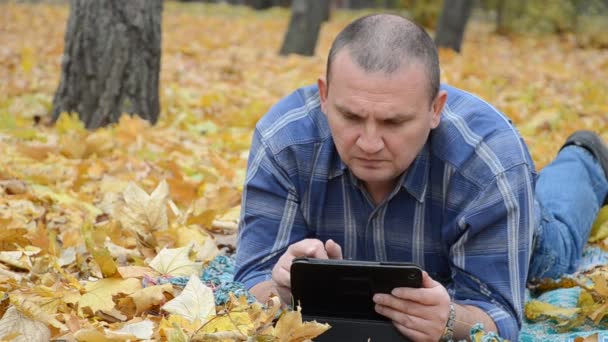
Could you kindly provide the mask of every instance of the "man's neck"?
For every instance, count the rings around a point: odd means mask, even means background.
[[[381,182],[363,182],[366,189],[370,195],[373,201],[376,206],[386,200],[393,190],[396,184],[397,179],[389,181]]]

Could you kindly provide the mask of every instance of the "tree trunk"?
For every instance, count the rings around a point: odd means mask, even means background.
[[[254,9],[259,10],[271,8],[273,5],[273,1],[271,0],[251,0],[251,5]]]
[[[282,55],[286,55],[292,53],[308,56],[314,55],[316,45],[322,21],[323,21],[324,13],[327,9],[328,4],[327,0],[293,0],[291,17],[288,29],[280,53]]]
[[[460,52],[461,45],[464,34],[465,28],[473,6],[473,0],[444,0],[443,7],[435,39],[437,46],[450,48],[458,52]]]
[[[138,115],[154,124],[159,117],[159,79],[161,48],[161,26],[162,0],[71,0],[71,9],[66,32],[61,79],[53,101],[52,120],[56,120],[62,112],[77,112],[87,128],[93,129],[118,121],[121,114],[126,113]]]

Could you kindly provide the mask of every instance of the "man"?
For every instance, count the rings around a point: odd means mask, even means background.
[[[299,89],[275,105],[257,125],[252,144],[243,197],[236,275],[261,302],[274,292],[289,303],[291,261],[298,256],[323,258],[415,262],[425,270],[422,289],[398,288],[390,294],[375,294],[376,311],[389,318],[401,333],[415,341],[467,338],[472,325],[477,322],[511,340],[517,340],[522,318],[525,285],[528,278],[555,276],[574,271],[594,218],[608,196],[608,150],[596,134],[580,131],[569,138],[553,164],[545,168],[538,178],[526,146],[508,119],[486,102],[466,92],[439,83],[439,63],[434,43],[422,29],[405,19],[395,15],[372,15],[355,20],[338,35],[329,53],[326,77],[318,79],[318,85]]]

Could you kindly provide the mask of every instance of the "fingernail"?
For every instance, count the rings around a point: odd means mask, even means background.
[[[380,300],[380,296],[376,294],[376,295],[373,296],[373,300],[374,302],[378,302]]]

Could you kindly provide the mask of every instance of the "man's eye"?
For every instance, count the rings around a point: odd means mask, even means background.
[[[360,121],[361,119],[361,118],[355,115],[349,114],[343,114],[344,118],[350,121]]]
[[[404,120],[386,120],[385,123],[386,124],[390,126],[398,126],[404,123]]]

